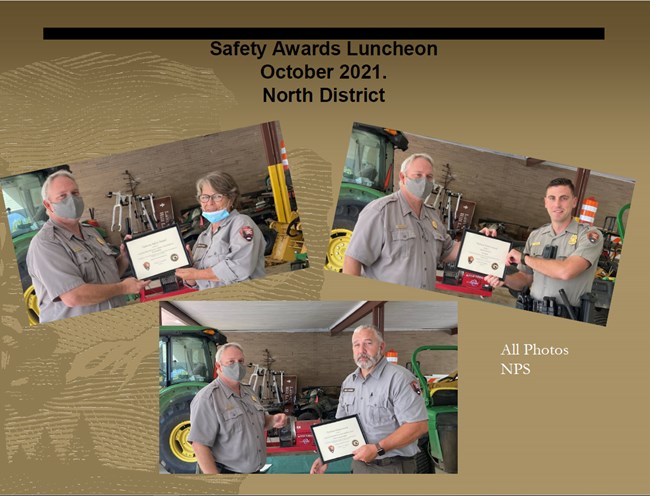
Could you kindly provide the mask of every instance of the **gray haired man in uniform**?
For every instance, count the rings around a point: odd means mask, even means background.
[[[193,446],[201,472],[205,474],[246,474],[259,472],[266,462],[266,441],[263,430],[283,427],[288,420],[284,413],[272,415],[267,414],[250,386],[240,382],[246,374],[246,369],[242,347],[236,343],[227,343],[220,347],[216,355],[216,369],[219,376],[195,396],[190,407],[190,417],[191,427],[188,440]]]
[[[519,272],[506,276],[503,282],[494,276],[487,276],[485,281],[494,287],[506,286],[517,291],[529,286],[531,298],[540,301],[547,297],[555,298],[561,305],[560,289],[564,289],[571,305],[578,308],[581,304],[581,296],[591,290],[598,261],[603,249],[603,236],[597,228],[578,223],[572,216],[572,211],[577,205],[574,186],[570,179],[558,178],[551,181],[547,186],[544,204],[550,218],[551,222],[532,232],[527,240],[523,253],[515,249],[509,252],[507,262],[518,265]],[[547,254],[555,251],[551,257]],[[569,317],[565,313],[560,316]]]
[[[361,325],[354,330],[352,339],[353,355],[358,368],[343,381],[336,418],[340,418],[357,414],[369,442],[355,450],[352,465],[352,474],[372,473],[416,473],[415,455],[419,452],[418,439],[428,431],[428,418],[424,400],[420,394],[417,380],[414,375],[401,366],[388,362],[384,356],[385,344],[381,335],[374,326]],[[318,457],[312,465],[310,474],[324,474],[328,467]]]
[[[126,303],[125,295],[139,292],[150,281],[140,281],[132,277],[120,281],[120,276],[129,265],[122,245],[118,257],[94,228],[81,225],[79,221],[84,209],[84,203],[73,175],[66,171],[58,171],[48,177],[42,187],[43,204],[50,218],[32,240],[27,255],[27,266],[35,289],[40,311],[39,322],[48,322],[121,306]]]
[[[365,277],[430,290],[435,289],[437,264],[441,261],[446,262],[455,261],[458,253],[459,243],[453,241],[447,232],[441,219],[433,206],[424,203],[433,189],[433,160],[428,154],[418,153],[410,156],[403,161],[399,175],[399,191],[387,196],[373,201],[364,208],[360,214],[344,259],[343,273]]]

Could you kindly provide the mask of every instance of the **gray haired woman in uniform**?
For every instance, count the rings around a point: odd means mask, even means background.
[[[199,179],[196,184],[197,197],[202,209],[202,216],[211,224],[197,239],[192,251],[193,268],[176,269],[176,274],[188,285],[203,289],[212,288],[265,276],[264,257],[265,241],[261,232],[252,219],[236,210],[240,195],[239,188],[232,176],[224,172],[213,172]]]

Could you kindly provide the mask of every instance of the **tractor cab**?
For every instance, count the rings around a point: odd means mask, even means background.
[[[202,327],[186,326],[161,326],[159,337],[159,349],[160,423],[159,430],[160,452],[160,463],[171,473],[195,473],[196,459],[192,446],[187,440],[190,428],[190,404],[196,393],[214,379],[214,366],[217,347],[227,342],[227,338],[217,330]]]
[[[26,256],[30,241],[47,221],[48,217],[42,202],[41,189],[46,178],[53,173],[61,169],[69,170],[69,166],[60,166],[8,177],[0,179],[0,185],[2,189],[4,203],[7,214],[9,227],[17,258],[21,281],[24,292],[32,283],[28,273],[26,263]]]
[[[328,248],[325,269],[341,273],[346,249],[349,244],[354,227],[361,211],[370,202],[393,192],[394,177],[395,173],[394,156],[395,147],[403,151],[408,150],[408,140],[402,132],[359,123],[354,123],[346,157],[337,205]]]

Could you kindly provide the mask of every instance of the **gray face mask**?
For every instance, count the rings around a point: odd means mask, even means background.
[[[405,180],[405,185],[407,190],[412,194],[421,200],[425,200],[431,193],[434,187],[433,183],[427,180],[423,177],[418,179],[412,179],[407,177]]]
[[[239,382],[243,379],[246,374],[246,368],[244,364],[237,362],[227,366],[223,365],[221,367],[221,374],[225,377],[233,381]]]
[[[51,203],[54,213],[59,217],[67,219],[76,220],[80,219],[84,210],[84,202],[82,196],[69,195],[63,200],[57,203]]]

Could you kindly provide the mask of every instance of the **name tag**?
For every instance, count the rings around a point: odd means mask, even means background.
[[[205,244],[200,243],[195,245],[197,249],[198,248],[207,248],[207,245]]]
[[[531,246],[538,246],[542,243],[540,242],[535,242],[531,243]]]
[[[343,388],[342,392],[354,392],[355,390],[355,388]]]

